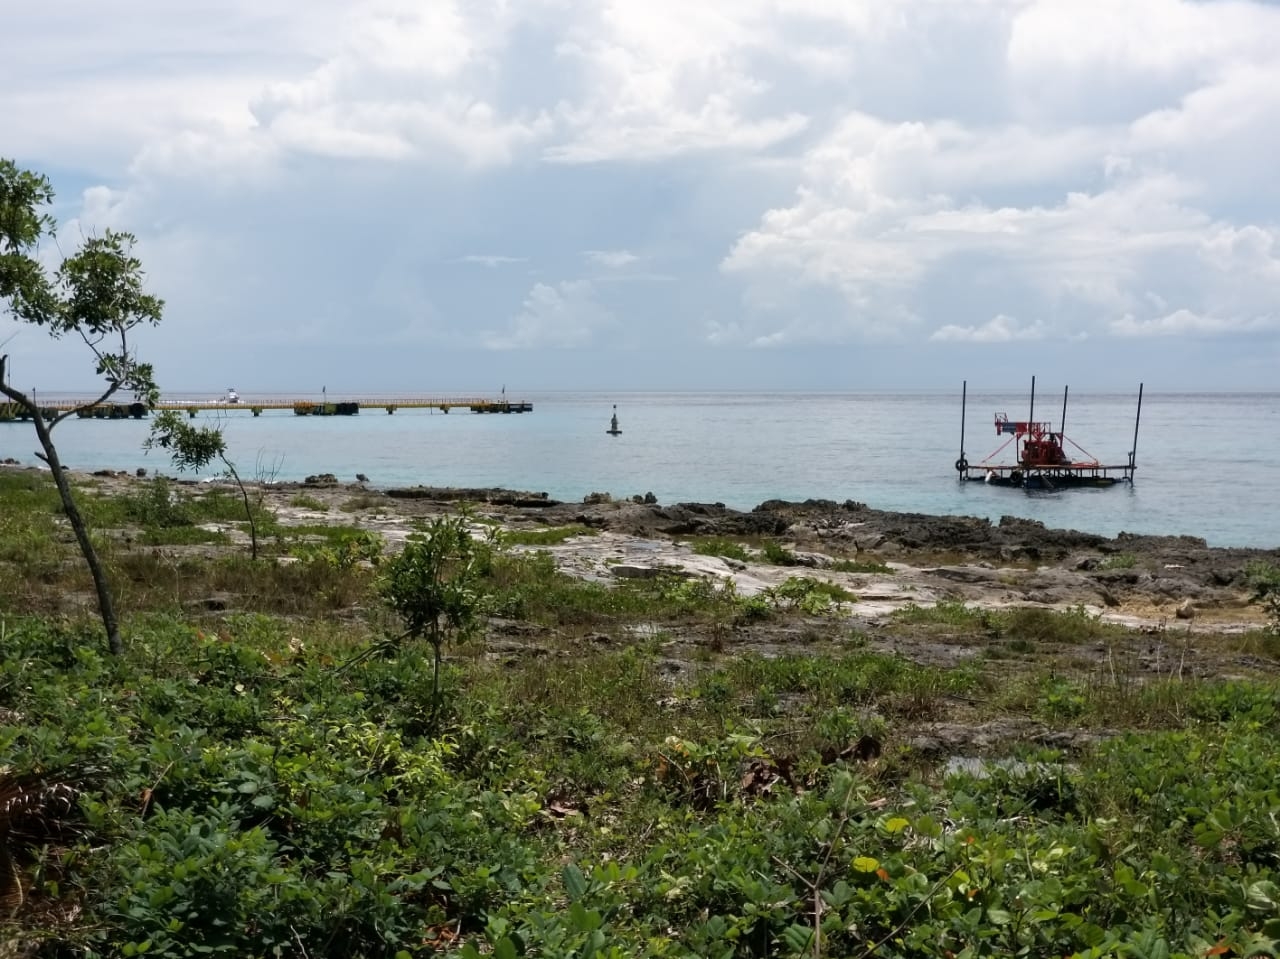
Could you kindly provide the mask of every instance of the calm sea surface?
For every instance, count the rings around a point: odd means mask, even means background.
[[[1144,394],[1138,440],[1136,483],[1107,489],[1036,493],[957,482],[953,464],[960,450],[961,402],[955,393],[538,393],[516,396],[536,404],[531,415],[484,415],[366,408],[358,417],[311,418],[270,411],[255,419],[244,409],[224,416],[231,457],[244,474],[253,475],[259,463],[284,481],[328,471],[347,481],[364,472],[375,486],[451,485],[541,490],[558,499],[577,500],[596,490],[625,496],[652,491],[661,503],[717,501],[746,510],[769,498],[855,500],[880,509],[998,517],[1008,514],[1037,519],[1049,526],[1113,535],[1121,531],[1201,536],[1213,544],[1280,548],[1280,394]],[[64,462],[76,468],[173,470],[160,453],[143,454],[146,421],[71,421],[54,433]],[[1124,464],[1133,442],[1136,391],[1131,394],[1071,394],[1066,417],[1066,436],[1106,464]],[[1027,419],[1028,395],[968,393],[965,451],[974,464],[1002,446],[992,424],[995,411]],[[0,454],[34,464],[35,436],[30,424],[0,424]],[[1063,396],[1039,393],[1035,416],[1059,425]],[[615,402],[623,434],[613,438],[604,433]],[[198,422],[212,423],[216,414],[202,414]],[[1009,461],[1012,447],[995,459]]]

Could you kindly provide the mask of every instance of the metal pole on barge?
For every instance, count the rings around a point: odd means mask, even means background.
[[[1029,427],[1030,429],[1030,424],[1034,422],[1035,386],[1035,376],[1033,375],[1031,383],[1030,402],[1030,409],[1028,421]]]
[[[1143,392],[1143,384],[1140,382],[1137,407],[1135,418],[1135,426],[1133,443],[1131,451],[1129,455],[1128,478],[1132,484],[1133,478],[1133,473],[1136,468],[1136,448],[1140,418]]]
[[[1067,405],[1069,386],[1064,386],[1064,393],[1063,410],[1060,425],[1060,435],[1059,439],[1060,443],[1065,443],[1065,420]]]
[[[960,454],[956,464],[959,479],[962,480],[966,479],[967,461],[965,455],[965,426],[967,391],[967,380],[962,381],[962,417],[960,439]]]

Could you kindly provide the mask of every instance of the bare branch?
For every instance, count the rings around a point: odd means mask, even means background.
[[[99,396],[95,399],[55,414],[49,421],[49,427],[52,428],[67,418],[84,410],[90,409],[103,403],[118,391],[122,385],[114,380],[109,387]]]

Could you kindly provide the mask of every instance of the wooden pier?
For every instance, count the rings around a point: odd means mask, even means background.
[[[405,409],[427,409],[447,414],[454,409],[465,409],[473,413],[504,414],[533,412],[533,403],[528,401],[471,397],[430,397],[409,395],[389,397],[361,397],[349,399],[241,398],[235,401],[218,400],[164,400],[155,406],[156,410],[186,411],[191,418],[204,411],[248,413],[256,417],[266,410],[288,410],[299,416],[354,416],[364,409],[380,409],[389,414]],[[49,401],[41,399],[37,404],[46,417],[73,409],[81,419],[140,419],[148,416],[149,410],[144,403],[108,403],[86,406],[82,400],[57,399]],[[0,403],[0,422],[30,419],[29,412],[13,403]]]

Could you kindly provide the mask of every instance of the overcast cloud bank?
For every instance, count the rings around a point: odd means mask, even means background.
[[[1280,185],[1273,171],[1280,135],[1280,7],[1262,2],[1163,0],[788,0],[457,0],[319,0],[304,7],[278,0],[136,0],[122,10],[86,0],[65,0],[8,14],[0,51],[1,152],[54,178],[64,238],[109,226],[135,231],[156,292],[168,301],[166,325],[140,345],[168,385],[302,388],[319,381],[353,388],[782,388],[947,387],[963,375],[1019,386],[1031,373],[1084,385],[1268,389],[1280,356]],[[64,388],[85,380],[66,353],[26,330],[9,342],[17,376]]]

